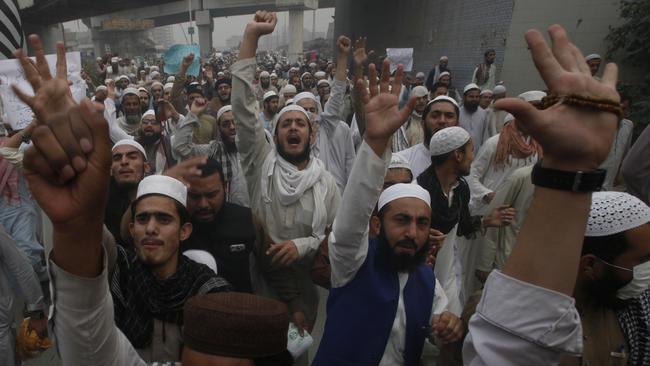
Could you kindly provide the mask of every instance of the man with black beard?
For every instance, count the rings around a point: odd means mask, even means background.
[[[169,136],[163,134],[161,122],[157,120],[154,110],[148,110],[143,115],[141,122],[141,126],[137,134],[137,139],[145,149],[148,161],[150,165],[153,174],[160,174],[167,169],[174,165],[175,161],[172,155],[171,144]]]
[[[259,101],[263,103],[265,94],[271,91],[275,92],[277,94],[278,90],[270,83],[270,74],[266,71],[261,71],[259,78],[259,82],[256,86],[255,92]]]
[[[458,125],[466,130],[470,134],[474,148],[474,154],[476,155],[483,144],[489,137],[489,124],[487,111],[479,107],[481,90],[476,84],[472,83],[464,87],[463,103],[460,109],[459,121]]]
[[[279,109],[279,97],[276,92],[271,90],[265,93],[262,99],[263,110],[260,113],[260,118],[262,121],[266,130],[271,130],[272,122]]]
[[[216,119],[216,114],[222,107],[232,104],[230,103],[231,95],[231,79],[227,78],[222,77],[222,78],[217,79],[214,85],[215,93],[210,103],[210,109],[212,114]]]
[[[431,220],[430,194],[418,185],[398,183],[389,187],[379,194],[384,183],[384,175],[391,159],[389,143],[392,135],[410,115],[415,105],[415,97],[411,99],[405,108],[398,110],[403,66],[399,66],[391,92],[387,92],[389,81],[389,60],[383,63],[382,91],[380,98],[376,78],[370,74],[370,92],[373,97],[371,101],[365,91],[366,125],[363,142],[359,150],[329,241],[332,286],[328,301],[325,331],[313,365],[414,365],[419,363],[425,338],[433,333],[451,341],[460,339],[460,321],[447,312],[435,317],[434,291],[436,282],[432,269],[424,263],[429,250],[429,227]],[[376,238],[369,239],[368,220],[373,231],[379,233]],[[377,200],[377,216],[371,216]],[[383,105],[376,101],[381,98]]]
[[[196,98],[190,108],[190,113],[179,122],[173,141],[173,151],[183,160],[196,156],[207,156],[221,164],[225,180],[228,184],[228,193],[226,198],[228,202],[247,207],[251,205],[246,181],[241,164],[241,159],[235,142],[237,131],[235,118],[230,105],[222,107],[217,113],[216,117],[217,121],[215,136],[219,137],[206,144],[197,144],[193,142],[193,132],[198,122],[197,116],[207,108],[207,101],[202,98]]]
[[[496,53],[494,49],[489,49],[484,52],[484,61],[475,68],[473,74],[472,78],[472,82],[478,85],[482,89],[493,89],[496,84],[496,67],[494,63],[496,57]]]
[[[143,87],[139,87],[141,88],[138,88],[138,93],[140,101],[141,111],[143,114],[148,110],[150,109],[150,103],[151,99],[149,93],[147,89]]]
[[[134,136],[140,127],[140,122],[142,118],[141,103],[138,90],[134,88],[126,88],[122,95],[122,101],[120,107],[120,115],[117,119],[117,124],[123,131],[129,135]]]

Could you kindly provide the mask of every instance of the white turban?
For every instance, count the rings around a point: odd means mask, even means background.
[[[467,84],[464,88],[463,92],[464,94],[471,90],[480,90],[480,89],[477,84],[473,83]]]
[[[295,95],[293,99],[296,104],[300,101],[304,99],[310,99],[316,101],[318,101],[317,100],[313,93],[309,92],[302,92],[296,95]]]
[[[163,175],[152,175],[147,177],[146,177],[139,183],[136,198],[137,199],[143,196],[151,194],[163,195],[173,199],[186,207],[187,193],[187,189],[185,185],[175,178]]]
[[[430,140],[429,149],[432,156],[439,156],[453,151],[465,145],[470,139],[469,133],[461,127],[454,126],[452,127],[445,128],[435,133]]]
[[[440,61],[447,61],[448,59],[448,57],[446,56],[442,56],[440,59]]]
[[[415,87],[414,87],[410,95],[418,98],[423,97],[428,95],[428,91],[426,87],[420,85]]]
[[[149,94],[149,92],[146,88],[142,87],[140,87],[139,89],[138,87],[138,92],[144,92],[148,94]]]
[[[540,91],[528,91],[519,95],[518,98],[519,98],[527,102],[538,102],[542,100],[542,99],[548,95],[544,92]]]
[[[143,146],[139,143],[133,139],[129,138],[125,138],[127,139],[118,140],[120,141],[116,142],[112,148],[112,151],[115,151],[116,148],[120,146],[131,146],[135,148],[142,153],[145,161],[147,160],[147,157],[146,152]]]
[[[480,94],[481,96],[484,95],[489,94],[490,96],[493,95],[493,91],[489,89],[486,89],[482,90]]]
[[[164,88],[164,86],[161,82],[157,81],[155,81],[151,84],[151,88],[152,88],[157,85],[161,86],[161,88]]]
[[[595,54],[590,54],[585,57],[586,62],[587,61],[590,61],[596,59],[602,59],[602,58],[599,54],[593,53]]]
[[[149,116],[154,116],[155,118],[155,114],[156,115],[154,110],[152,109],[147,110],[143,115],[142,114],[141,121],[145,119],[143,118]]]
[[[431,207],[429,192],[417,184],[411,184],[400,183],[393,185],[383,191],[380,196],[378,202],[378,212],[387,204],[398,199],[405,198],[417,198],[425,202],[427,206]]]
[[[217,113],[217,121],[218,123],[220,119],[223,114],[227,112],[232,111],[232,107],[231,105],[227,105],[220,108]]]
[[[276,92],[272,90],[271,91],[267,91],[263,96],[263,99],[261,100],[265,101],[269,98],[273,97],[278,96]]]
[[[283,95],[286,93],[296,93],[297,91],[296,87],[295,86],[291,84],[287,84],[282,88],[281,93]]]
[[[451,74],[447,71],[443,71],[445,72],[440,73],[438,77],[438,81],[444,76],[451,76]]]
[[[425,76],[426,75],[422,72],[418,72],[416,75],[416,78],[424,78]]]
[[[291,104],[293,105],[284,106],[286,107],[282,108],[278,114],[278,123],[281,119],[283,114],[292,111],[297,111],[302,113],[305,115],[308,122],[310,121],[309,115],[305,109],[296,104]]]
[[[100,85],[96,87],[95,92],[100,91],[108,91],[107,86],[104,85]]]
[[[318,81],[317,86],[319,87],[323,85],[327,85],[328,86],[330,85],[328,80],[324,79],[322,79]]]
[[[121,95],[125,96],[129,94],[133,94],[134,95],[139,96],[138,91],[138,90],[132,87],[129,87],[125,89],[123,94]]]
[[[409,162],[403,157],[397,154],[393,153],[391,157],[391,160],[388,169],[408,169],[412,174],[412,171]]]
[[[427,104],[428,105],[430,105],[439,102],[448,102],[452,104],[457,108],[459,108],[458,104],[455,99],[445,95],[441,95],[436,97]]]
[[[311,73],[309,72],[305,72],[301,75],[301,79],[303,79],[305,76],[310,75],[311,77]]]
[[[266,71],[262,71],[259,76],[261,77],[259,78],[266,77],[270,77],[270,74]]]
[[[173,83],[175,80],[175,76],[171,75],[173,76],[169,76],[166,80],[167,83]]]
[[[165,84],[163,89],[166,90],[170,90],[172,89],[174,84],[170,82],[171,83],[167,83]]]
[[[493,92],[496,94],[506,93],[507,90],[505,86],[503,85],[498,85],[494,87]]]

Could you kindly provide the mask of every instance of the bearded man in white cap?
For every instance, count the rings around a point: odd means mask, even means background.
[[[340,202],[340,194],[335,180],[320,160],[311,156],[310,151],[315,138],[308,114],[302,107],[294,105],[283,108],[278,115],[278,121],[273,134],[274,145],[267,138],[259,118],[258,102],[254,95],[252,83],[256,64],[255,55],[259,38],[273,31],[277,22],[276,14],[259,11],[246,27],[238,61],[231,66],[233,78],[232,106],[238,121],[237,132],[238,138],[237,142],[254,212],[261,220],[274,243],[269,251],[274,263],[293,266],[308,322],[313,326],[316,316],[318,301],[318,293],[309,276],[314,255],[325,236],[326,227],[332,223]]]
[[[416,97],[416,104],[413,111],[409,117],[395,134],[392,144],[392,151],[395,153],[404,150],[421,143],[424,141],[424,128],[422,118],[422,114],[428,103],[429,102],[427,89],[424,86],[420,85],[415,87],[411,90],[410,97]]]
[[[488,127],[488,137],[494,136],[502,130],[505,123],[504,120],[507,114],[506,111],[494,108],[494,104],[497,100],[502,99],[506,97],[506,88],[502,83],[494,87],[493,94],[493,101],[486,110],[487,111]]]
[[[314,94],[310,92],[303,92],[296,95],[292,102],[309,112],[311,122],[314,126],[316,140],[312,142],[312,155],[322,161],[327,171],[333,175],[341,193],[346,185],[355,157],[355,150],[351,131],[348,124],[343,121],[345,105],[345,96],[347,84],[345,69],[339,68],[336,73],[334,81],[331,86],[331,93],[324,110],[321,111],[320,105]],[[351,41],[346,37],[340,37],[337,41],[337,65],[347,64],[348,56],[351,46]]]
[[[264,95],[270,91],[274,91],[277,95],[277,89],[271,85],[270,80],[270,73],[266,71],[261,71],[259,77],[259,81],[257,85],[255,90],[258,100],[262,103],[264,99]]]
[[[302,92],[309,92],[315,95],[317,94],[316,91],[315,86],[316,86],[313,75],[309,72],[308,71],[303,73],[300,77],[301,89]]]
[[[480,95],[480,89],[478,85],[474,83],[467,84],[463,91],[463,102],[460,109],[459,126],[467,130],[470,135],[471,136],[474,148],[474,154],[476,155],[484,142],[489,136],[487,113],[485,110],[479,107]]]
[[[439,60],[439,64],[434,67],[429,73],[427,77],[425,85],[430,92],[433,88],[433,85],[438,81],[441,73],[446,71],[448,72],[450,71],[448,67],[448,61],[449,61],[447,56],[442,56]]]
[[[262,101],[262,110],[259,115],[262,122],[263,122],[265,130],[270,131],[272,127],[272,123],[279,109],[278,105],[279,101],[279,95],[274,91],[269,91],[264,94]]]
[[[193,141],[193,132],[198,124],[198,115],[208,106],[203,100],[195,100],[190,108],[190,112],[179,124],[173,140],[173,150],[183,161],[195,156],[205,156],[220,163],[222,167],[224,178],[228,188],[227,201],[236,204],[246,207],[250,207],[250,199],[244,171],[241,164],[241,158],[236,144],[237,128],[237,122],[231,105],[223,106],[217,113],[216,134],[217,138],[206,144],[198,144]]]
[[[317,81],[317,94],[318,92],[317,99],[318,101],[322,110],[324,110],[326,104],[329,99],[331,90],[330,86],[330,82],[324,78]]]
[[[489,109],[488,108],[491,104],[493,100],[493,91],[489,89],[482,89],[480,93],[479,103],[479,107],[485,110]]]
[[[462,178],[470,173],[470,167],[474,156],[472,142],[469,133],[460,127],[450,127],[438,131],[432,138],[430,143],[431,165],[417,179],[417,183],[430,193],[432,210],[430,223],[430,227],[445,235],[444,243],[436,259],[435,273],[442,285],[449,300],[449,310],[456,315],[461,315],[463,299],[461,293],[462,285],[463,263],[460,262],[458,241],[459,237],[474,237],[476,233],[488,227],[498,227],[509,224],[514,217],[514,210],[506,207],[499,207],[485,216],[471,215],[469,209],[470,192],[468,183]]]
[[[602,62],[602,58],[599,54],[593,53],[595,54],[590,54],[586,56],[585,57],[591,73],[594,78],[597,73],[598,73],[600,66]]]
[[[286,84],[286,85],[282,87],[279,94],[280,96],[279,104],[279,108],[281,108],[285,106],[287,101],[294,98],[297,93],[297,90],[295,86],[291,84]]]
[[[145,112],[142,117],[140,128],[137,133],[137,140],[144,148],[146,152],[147,158],[151,168],[152,174],[159,174],[171,167],[176,163],[172,153],[172,147],[169,135],[163,134],[163,127],[161,122],[157,118],[154,110],[150,109]]]
[[[127,88],[122,92],[121,103],[119,107],[119,114],[117,117],[117,125],[128,135],[134,136],[140,127],[140,123],[142,118],[142,108],[138,90],[134,88]]]
[[[447,96],[438,96],[429,102],[423,111],[423,116],[424,138],[421,144],[418,144],[407,149],[396,153],[408,161],[414,176],[415,179],[431,165],[431,156],[429,148],[429,144],[433,135],[444,128],[458,125],[459,107],[455,100]]]

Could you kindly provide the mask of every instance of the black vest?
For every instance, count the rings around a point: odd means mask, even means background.
[[[209,224],[195,224],[191,237],[182,244],[182,250],[196,249],[208,251],[214,258],[217,264],[218,275],[225,278],[232,284],[234,291],[252,293],[249,257],[255,245],[256,233],[253,222],[251,209],[230,203],[224,203],[214,221]]]

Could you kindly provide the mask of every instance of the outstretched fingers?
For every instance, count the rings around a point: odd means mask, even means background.
[[[549,27],[548,32],[551,38],[552,44],[552,52],[556,59],[564,70],[573,72],[578,71],[577,61],[573,52],[565,30],[560,25],[553,25]]]
[[[526,32],[525,34],[525,38],[530,50],[534,63],[546,85],[552,90],[551,80],[558,77],[564,70],[551,51],[548,45],[539,31],[533,29]]]
[[[377,72],[375,64],[370,64],[368,69],[369,89],[370,93],[370,97],[373,97],[379,94],[378,84],[377,77]]]
[[[56,78],[67,79],[67,64],[65,48],[64,44],[61,42],[57,42],[56,47],[57,51],[56,70]],[[48,71],[49,73],[49,68]]]
[[[399,98],[401,92],[403,76],[403,66],[402,64],[398,64],[395,76],[391,85],[391,93]]]
[[[33,34],[29,36],[29,39],[35,54],[37,68],[42,79],[45,81],[52,79],[50,71],[49,66],[46,59],[43,45],[40,39],[37,35]]]
[[[382,64],[382,68],[380,82],[380,93],[388,93],[389,91],[390,79],[390,62],[388,59],[384,59],[383,63]]]
[[[617,83],[618,77],[618,68],[616,64],[614,63],[607,63],[602,76],[601,81],[604,84],[610,87],[615,88]]]
[[[360,99],[364,105],[368,103],[370,99],[369,93],[366,86],[365,81],[361,78],[356,81],[355,86],[355,92]]]
[[[22,49],[19,49],[14,52],[14,55],[19,62],[25,74],[25,77],[32,87],[35,92],[40,88],[41,84],[41,78],[37,67],[34,61],[25,54]]]

